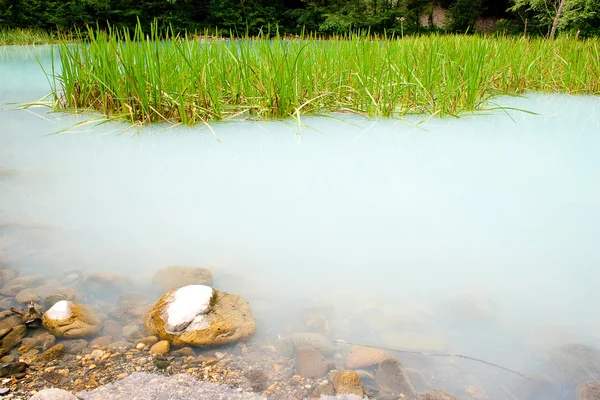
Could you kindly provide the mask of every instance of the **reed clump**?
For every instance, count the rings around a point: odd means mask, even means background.
[[[475,36],[433,36],[393,38],[354,34],[322,40],[312,34],[293,39],[266,36],[227,41],[218,37],[199,40],[171,34],[161,37],[154,28],[147,36],[139,29],[133,34],[117,30],[102,31],[90,30],[86,33],[87,41],[61,45],[58,50],[63,70],[53,69],[51,82],[55,108],[63,110],[95,110],[111,118],[124,118],[134,123],[171,121],[190,125],[235,117],[267,119],[331,112],[349,112],[385,117],[409,114],[452,115],[485,109],[490,99],[503,94],[523,93],[527,91],[600,95],[600,41],[596,39],[581,40],[567,39],[550,40],[510,37],[486,38]]]
[[[57,42],[57,38],[51,33],[37,29],[4,29],[0,28],[0,45],[36,45],[49,44]]]

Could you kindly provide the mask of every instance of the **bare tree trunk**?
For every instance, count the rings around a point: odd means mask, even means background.
[[[560,0],[560,1],[552,26],[550,34],[550,39],[554,39],[555,35],[559,22],[560,17],[562,13],[566,0]]]

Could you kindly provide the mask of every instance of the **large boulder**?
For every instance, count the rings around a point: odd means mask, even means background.
[[[409,400],[416,400],[417,395],[403,366],[398,360],[391,358],[379,363],[375,377],[377,388],[384,393],[390,393],[401,396],[403,398]]]
[[[60,337],[77,338],[94,335],[101,329],[102,323],[99,317],[89,308],[81,304],[70,301],[62,300],[53,305],[50,309],[43,314],[42,321],[44,326],[53,334]]]
[[[212,274],[208,269],[199,267],[171,266],[159,270],[155,274],[153,280],[153,284],[156,290],[162,293],[175,289],[190,285],[201,285],[212,286]]]
[[[144,318],[144,327],[147,333],[168,341],[177,346],[191,345],[196,346],[209,346],[220,345],[244,340],[252,336],[256,330],[256,323],[248,304],[241,296],[225,293],[204,285],[191,285],[172,290],[161,297],[157,303],[153,305]]]

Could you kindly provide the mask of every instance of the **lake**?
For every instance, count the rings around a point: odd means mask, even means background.
[[[326,316],[331,338],[386,347],[466,354],[526,373],[547,371],[543,362],[546,349],[565,343],[597,344],[600,339],[598,314],[600,270],[600,97],[541,94],[496,99],[496,104],[530,112],[506,109],[455,118],[366,119],[358,115],[303,117],[301,126],[294,120],[266,122],[238,121],[212,124],[212,128],[156,126],[130,129],[123,123],[74,125],[90,118],[50,112],[44,107],[16,110],[6,103],[37,101],[50,91],[36,57],[48,68],[50,61],[49,48],[0,47],[0,155],[0,251],[10,263],[26,271],[55,275],[66,269],[123,271],[140,289],[148,286],[155,271],[169,265],[205,266],[212,271],[217,288],[245,296],[259,321],[259,335],[284,335],[316,316]],[[465,369],[508,387],[514,376],[482,364],[460,361]],[[499,398],[509,398],[503,391],[490,389]]]

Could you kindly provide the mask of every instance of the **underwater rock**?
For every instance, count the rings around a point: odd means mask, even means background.
[[[284,338],[286,340],[293,344],[295,347],[304,346],[310,346],[315,348],[323,354],[328,355],[334,353],[334,348],[332,342],[326,337],[322,335],[317,333],[307,332],[296,332],[288,335]]]
[[[350,369],[364,368],[366,367],[375,366],[392,357],[387,352],[379,348],[363,346],[353,346],[350,351],[346,359],[346,367]]]
[[[88,346],[88,342],[84,339],[74,339],[72,340],[66,340],[62,341],[62,345],[63,343],[65,347],[65,352],[68,354],[77,355],[84,351]]]
[[[402,364],[397,359],[390,358],[379,363],[376,373],[375,378],[377,386],[382,392],[390,392],[397,395],[403,395],[406,400],[416,400],[416,393]]]
[[[318,350],[311,346],[300,346],[295,349],[295,357],[294,355],[296,373],[305,378],[320,378],[326,376],[330,369],[329,364]]]
[[[25,336],[27,332],[27,329],[25,325],[17,325],[10,328],[0,330],[0,355],[6,354],[19,345],[21,341]]]
[[[445,392],[438,390],[427,390],[429,391],[422,392],[418,394],[418,400],[455,400],[457,399],[453,396]]]
[[[362,397],[364,393],[361,381],[357,372],[350,370],[345,370],[333,376],[333,383],[337,394],[354,394]]]
[[[247,302],[241,296],[225,293],[203,285],[192,285],[169,291],[149,310],[144,319],[144,327],[147,333],[168,341],[175,346],[211,346],[231,343],[247,339],[256,332],[256,323]]]
[[[94,295],[105,297],[123,292],[131,283],[129,279],[119,272],[111,271],[95,271],[89,273],[85,281],[87,291]]]
[[[15,296],[15,301],[18,303],[25,304],[29,303],[31,301],[38,302],[40,301],[40,297],[36,290],[31,288],[26,288],[22,290]]]
[[[4,285],[0,291],[1,295],[12,297],[16,296],[20,291],[27,288],[34,287],[42,283],[44,279],[44,275],[27,275],[29,276],[18,277],[11,280]]]
[[[549,361],[559,373],[562,379],[572,384],[576,385],[582,382],[600,380],[600,350],[596,347],[579,344],[568,344],[549,350],[548,353]]]
[[[51,308],[43,314],[42,320],[45,327],[53,334],[60,337],[64,337],[77,338],[89,336],[96,334],[101,329],[101,321],[94,311],[83,305],[75,302],[62,300],[58,302]]]
[[[8,377],[13,376],[19,376],[27,370],[28,366],[25,362],[10,362],[8,363],[0,364],[0,378]]]
[[[415,369],[409,368],[405,368],[408,377],[415,390],[419,392],[428,390],[432,389],[432,385],[425,377],[421,372]]]
[[[576,389],[576,400],[596,400],[600,399],[600,382],[585,382],[578,385]]]
[[[65,344],[56,344],[47,350],[36,357],[35,361],[39,363],[45,363],[59,359],[63,357],[65,353]]]
[[[190,285],[201,285],[212,286],[212,274],[209,269],[198,267],[171,266],[159,270],[155,274],[153,280],[153,285],[156,290],[162,293],[175,289]]]
[[[154,354],[163,355],[169,353],[170,349],[170,343],[166,340],[163,340],[159,341],[153,345],[152,346],[149,351],[150,354]]]
[[[4,287],[7,283],[18,277],[20,271],[14,268],[6,268],[2,266],[2,262],[1,255],[0,253],[0,287]]]
[[[0,312],[0,331],[11,328],[15,326],[23,324],[22,317],[9,310],[4,311]]]

